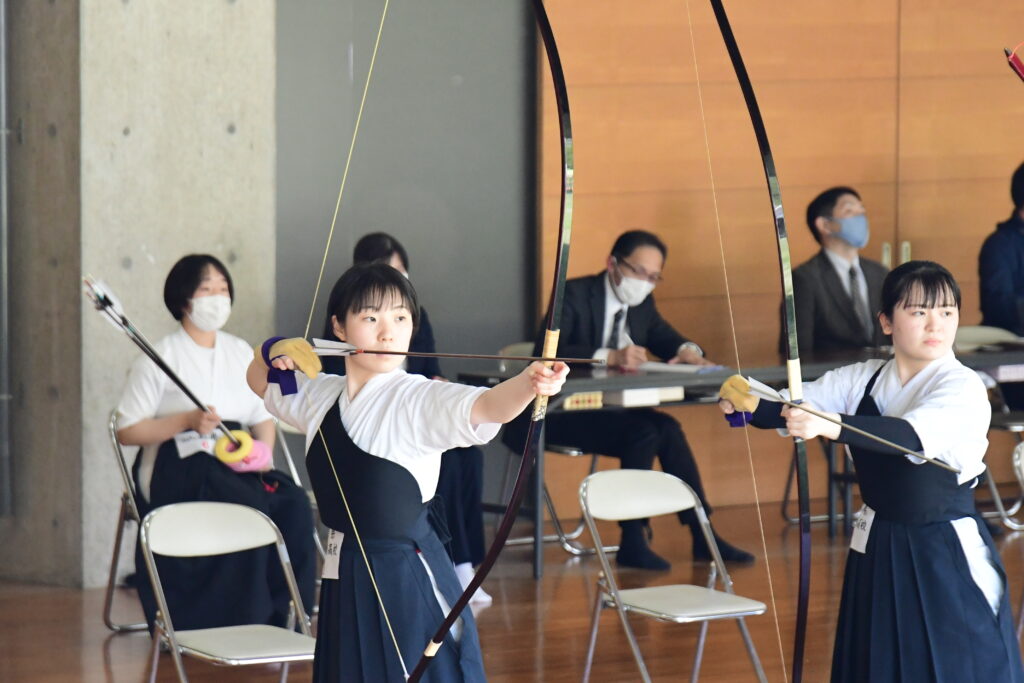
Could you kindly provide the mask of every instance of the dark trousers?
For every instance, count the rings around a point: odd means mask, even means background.
[[[443,498],[447,525],[450,536],[450,553],[454,564],[470,563],[477,566],[485,556],[482,508],[483,454],[478,447],[452,449],[442,455],[437,494]]]
[[[275,470],[264,473],[235,473],[210,455],[200,453],[182,460],[177,455],[172,440],[159,451],[150,486],[151,500],[147,503],[140,501],[140,513],[144,515],[155,507],[183,501],[214,501],[236,503],[252,507],[268,515],[279,528],[284,538],[304,609],[310,612],[314,603],[317,555],[313,539],[313,519],[308,495],[286,475]],[[267,623],[284,626],[287,619],[290,595],[274,548],[266,547],[217,557],[183,558],[157,557],[161,580],[175,627],[183,629],[203,628],[248,623]],[[144,611],[151,628],[157,607],[140,547],[136,553],[137,586]]]
[[[652,409],[633,409],[621,411],[565,412],[550,415],[546,421],[546,439],[548,443],[576,447],[585,451],[619,458],[624,469],[651,469],[656,457],[662,470],[681,479],[692,488],[709,514],[712,510],[706,499],[696,461],[678,422],[670,416]],[[680,521],[691,526],[697,522],[693,509],[679,513]]]

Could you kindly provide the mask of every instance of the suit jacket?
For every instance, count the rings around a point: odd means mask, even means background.
[[[421,306],[420,313],[419,327],[410,342],[409,351],[435,353],[436,347],[431,324],[425,310]],[[411,374],[419,374],[429,378],[441,375],[438,359],[430,357],[406,357],[406,371]],[[345,376],[345,366],[343,357],[328,356],[321,358],[324,372]],[[325,338],[334,339],[333,331],[330,335],[325,334]]]
[[[605,314],[605,272],[596,275],[578,278],[566,282],[563,303],[558,355],[585,358],[591,358],[597,350],[605,345],[603,337]],[[665,360],[673,358],[681,345],[689,340],[677,332],[657,311],[653,295],[649,296],[638,305],[628,309],[626,317],[629,335],[634,344],[647,348],[655,355]],[[535,345],[535,355],[540,353],[543,341],[543,329]]]
[[[854,311],[854,306],[828,256],[822,251],[793,271],[793,282],[796,312],[797,331],[800,354],[820,358],[842,352],[887,344],[889,339],[883,334],[876,315],[881,307],[881,287],[888,270],[880,263],[861,257],[859,261],[867,286],[867,304],[873,320],[872,335],[866,334]],[[780,350],[785,351],[784,327],[780,337]]]
[[[979,255],[980,294],[983,325],[999,327],[1009,330],[1019,335],[1024,334],[1024,221],[1014,214],[1009,220],[997,225],[997,230],[985,240]]]

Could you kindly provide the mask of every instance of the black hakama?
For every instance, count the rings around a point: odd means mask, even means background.
[[[267,514],[279,528],[284,538],[305,610],[311,612],[315,596],[317,553],[313,540],[313,517],[308,495],[286,475],[275,470],[261,473],[237,473],[211,455],[197,453],[184,459],[179,457],[175,442],[172,438],[160,446],[154,463],[149,502],[138,500],[141,515],[159,506],[185,501],[215,501],[246,505]],[[181,558],[156,557],[162,585],[176,629],[193,629],[252,623],[286,626],[291,597],[274,547],[267,547],[215,557]],[[136,585],[151,631],[157,607],[141,548],[136,549]],[[137,491],[139,458],[134,467]]]
[[[977,517],[971,481],[959,486],[956,474],[928,464],[915,465],[902,456],[851,447],[863,500],[875,512],[863,554],[851,548],[848,555],[830,679],[835,683],[925,683],[1020,683],[1024,680],[1019,649],[1014,632],[1004,570],[998,552],[983,522]],[[952,520],[973,516],[1003,583],[1002,597],[996,615],[972,575]],[[879,372],[869,382],[855,414],[874,416],[881,415],[870,393]]]
[[[322,580],[313,681],[320,683],[358,682],[397,683],[404,681],[402,666],[339,492],[338,481],[342,484],[405,665],[410,673],[444,617],[421,557],[426,563],[449,607],[456,602],[462,590],[438,532],[446,536],[442,514],[433,506],[421,502],[420,486],[408,470],[394,462],[366,453],[353,443],[342,425],[338,401],[334,401],[308,451],[306,462],[322,521],[330,528],[344,533],[337,579]],[[421,680],[437,683],[476,683],[486,680],[475,622],[468,609],[461,614],[462,630],[458,643],[449,633]]]

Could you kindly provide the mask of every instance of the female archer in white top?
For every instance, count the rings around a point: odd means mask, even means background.
[[[893,337],[894,357],[841,367],[804,386],[804,404],[839,421],[838,425],[805,411],[754,397],[743,377],[735,376],[722,385],[720,404],[724,412],[749,411],[749,423],[760,428],[786,428],[791,436],[807,439],[821,436],[847,445],[852,455],[865,508],[856,527],[847,562],[832,664],[832,682],[935,681],[953,683],[1024,682],[1001,559],[987,529],[976,512],[972,492],[983,472],[990,408],[982,381],[955,358],[952,348],[958,324],[962,294],[948,270],[933,262],[911,261],[891,271],[883,282],[880,320],[884,333]],[[959,469],[958,475],[848,430],[844,426],[856,427]]]

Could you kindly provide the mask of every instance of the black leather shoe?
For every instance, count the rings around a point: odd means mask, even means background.
[[[671,567],[670,563],[655,553],[644,543],[621,544],[616,556],[616,563],[621,567],[633,568],[657,571],[668,571]]]
[[[740,565],[751,565],[756,561],[752,554],[734,546],[715,534],[715,540],[723,561]],[[712,561],[712,556],[710,550],[705,541],[703,535],[699,533],[694,537],[693,552],[693,559],[696,561]]]
[[[621,523],[621,538],[619,550],[616,556],[616,562],[621,567],[626,567],[657,571],[666,571],[670,569],[670,563],[652,551],[647,543],[652,536],[650,529],[643,520],[629,520]]]

